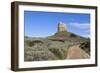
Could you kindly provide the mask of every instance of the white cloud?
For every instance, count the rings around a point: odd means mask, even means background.
[[[90,37],[90,24],[88,23],[83,23],[75,22],[71,22],[73,23],[69,23],[69,27],[70,31],[81,36],[86,37]]]
[[[69,25],[79,29],[90,30],[90,24],[88,23],[82,23],[72,22],[74,23],[70,23]]]

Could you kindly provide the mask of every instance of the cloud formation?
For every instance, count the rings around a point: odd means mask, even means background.
[[[90,23],[83,23],[75,22],[71,22],[73,23],[69,23],[69,27],[72,31],[73,30],[72,32],[73,32],[84,37],[90,37]],[[73,29],[72,29],[72,28],[73,28]]]
[[[80,23],[74,22],[69,24],[71,25],[69,26],[72,26],[79,29],[90,30],[90,24],[88,23]]]

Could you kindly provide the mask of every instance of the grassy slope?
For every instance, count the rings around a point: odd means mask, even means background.
[[[83,42],[87,40],[87,39],[74,34],[69,32],[58,32],[56,33],[52,36],[50,36],[46,38],[39,38],[25,37],[25,45],[24,43],[25,47],[25,51],[24,55],[25,53],[24,59],[25,57],[25,61],[36,61],[51,60],[61,60],[66,58],[66,54],[67,50],[70,45],[73,45],[77,43],[80,44],[78,43]]]
[[[65,32],[58,32],[53,35],[54,36],[50,36],[47,38],[52,39],[65,41],[69,41],[76,42],[74,41],[79,42],[83,42],[87,40],[87,38],[82,37],[72,33],[64,31]]]

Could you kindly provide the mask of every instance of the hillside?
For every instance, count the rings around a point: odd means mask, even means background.
[[[81,47],[85,52],[90,53],[90,51],[89,47],[87,47],[87,42],[86,41],[89,41],[89,39],[81,37],[72,33],[63,31],[64,32],[58,32],[51,36],[45,37],[47,38],[43,38],[39,37],[40,38],[32,37],[26,37],[25,35],[24,42],[25,42],[24,45],[25,49],[24,52],[25,50],[24,55],[25,53],[24,58],[24,60],[27,61],[37,61],[52,60],[62,60],[68,58],[66,57],[68,52],[69,55],[68,50],[70,49],[68,48],[75,46],[75,45],[79,45],[81,50]],[[85,42],[86,42],[85,44],[84,42]]]
[[[52,40],[56,40],[67,41],[78,43],[81,43],[87,41],[88,39],[75,34],[70,32],[64,31],[62,32],[58,32],[53,35],[48,37],[48,39]]]

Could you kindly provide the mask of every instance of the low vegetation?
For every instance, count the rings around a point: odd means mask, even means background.
[[[89,40],[87,41],[86,41],[80,44],[80,48],[84,50],[90,55],[90,40]]]
[[[25,37],[24,42],[24,60],[27,61],[40,61],[55,60],[61,60],[66,59],[67,53],[69,47],[77,44],[80,44],[80,47],[88,53],[90,53],[90,48],[89,50],[90,46],[90,42],[85,42],[83,41],[88,40],[86,39],[71,33],[67,32],[60,32],[58,33],[57,33],[52,36],[51,36],[44,38],[37,38],[29,37]]]

